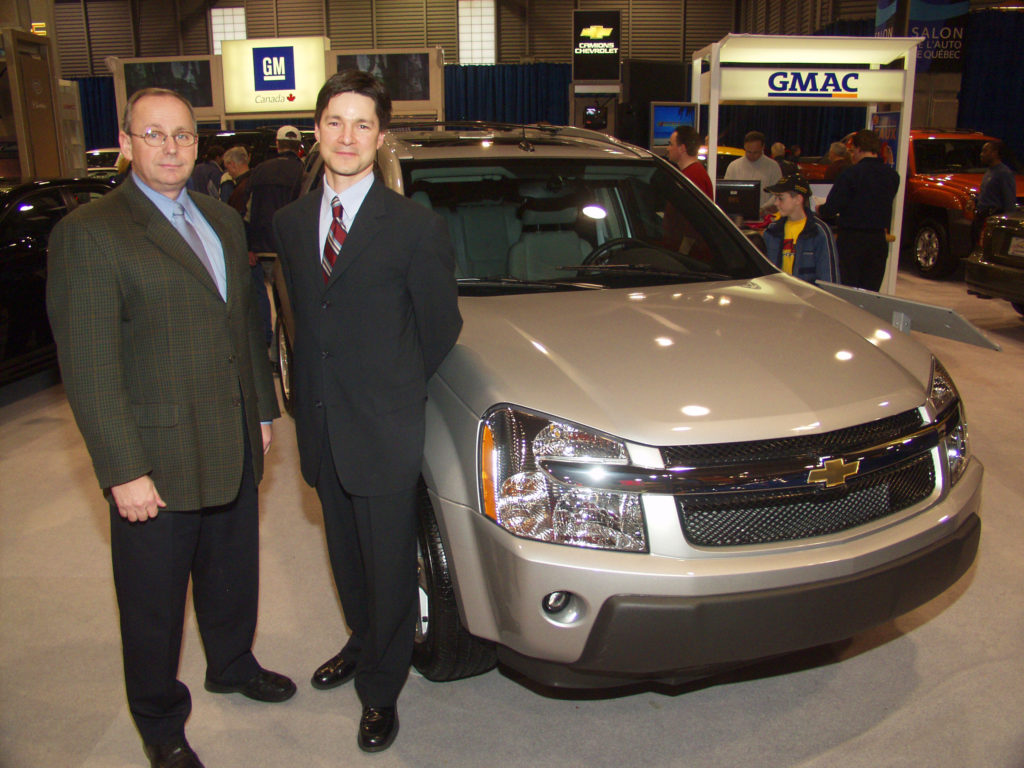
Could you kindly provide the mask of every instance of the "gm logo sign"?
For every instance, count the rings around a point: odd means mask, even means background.
[[[252,49],[255,87],[255,91],[270,91],[295,90],[295,72],[294,49],[290,46],[279,46],[277,47],[257,47]]]
[[[771,73],[768,80],[768,97],[833,98],[858,98],[858,72],[837,73],[824,71],[779,71]]]

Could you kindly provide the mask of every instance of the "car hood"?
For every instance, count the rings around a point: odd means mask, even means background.
[[[908,336],[846,302],[788,276],[779,274],[748,281],[467,298],[459,300],[465,324],[458,342],[440,369],[437,386],[448,386],[478,417],[494,404],[509,403],[581,424],[631,441],[651,445],[728,442],[817,433],[893,415],[924,404],[930,373],[931,354]]]
[[[916,174],[913,178],[919,183],[923,181],[931,185],[939,185],[945,188],[965,194],[977,194],[983,177],[983,173],[945,173],[943,174]],[[1016,174],[1016,197],[1024,197],[1024,174]]]

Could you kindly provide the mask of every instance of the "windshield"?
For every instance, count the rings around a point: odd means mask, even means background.
[[[986,139],[918,139],[913,142],[916,173],[984,173],[986,169],[982,164],[980,158],[981,150],[985,143]]]
[[[746,239],[702,193],[691,187],[671,165],[653,159],[632,161],[504,159],[477,162],[457,161],[402,161],[406,194],[440,214],[447,221],[457,259],[456,272],[462,294],[502,293],[543,290],[571,290],[754,278],[774,271]]]
[[[86,153],[86,157],[87,167],[91,168],[108,167],[115,167],[119,154],[119,150],[101,150],[97,151],[91,151]]]

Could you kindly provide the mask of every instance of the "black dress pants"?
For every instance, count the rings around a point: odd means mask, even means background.
[[[884,229],[872,230],[840,229],[837,236],[837,250],[840,267],[841,284],[875,291],[879,291],[884,278],[888,254],[888,244]]]
[[[418,607],[418,591],[416,567],[416,486],[395,494],[378,496],[355,496],[346,492],[337,475],[329,445],[326,440],[316,486],[322,505],[329,558],[345,617],[352,634],[342,651],[344,659],[356,661],[355,686],[363,706],[393,707],[407,677],[412,655]]]
[[[238,496],[231,504],[185,512],[160,510],[156,517],[144,522],[126,522],[111,502],[111,544],[115,587],[119,606],[126,688],[130,711],[144,742],[158,744],[184,735],[184,725],[192,707],[188,688],[177,678],[188,584],[191,575],[196,618],[207,660],[206,678],[226,684],[244,683],[261,670],[251,651],[256,626],[258,595],[258,501],[249,442],[246,437],[243,475]]]

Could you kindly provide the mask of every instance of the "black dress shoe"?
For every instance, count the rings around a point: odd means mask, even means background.
[[[339,686],[349,681],[354,676],[357,664],[355,660],[346,660],[340,652],[316,669],[311,679],[311,685],[315,688],[323,690]]]
[[[396,707],[378,707],[366,706],[363,710],[357,739],[359,748],[366,752],[375,752],[382,751],[391,746],[399,729],[399,723]]]
[[[206,678],[205,685],[206,690],[215,693],[240,693],[251,699],[264,702],[282,702],[292,697],[296,691],[296,687],[292,680],[282,675],[262,668],[257,674],[243,684],[233,684],[219,683]]]
[[[151,768],[205,768],[184,737],[160,744],[144,744],[144,750],[150,762]]]

